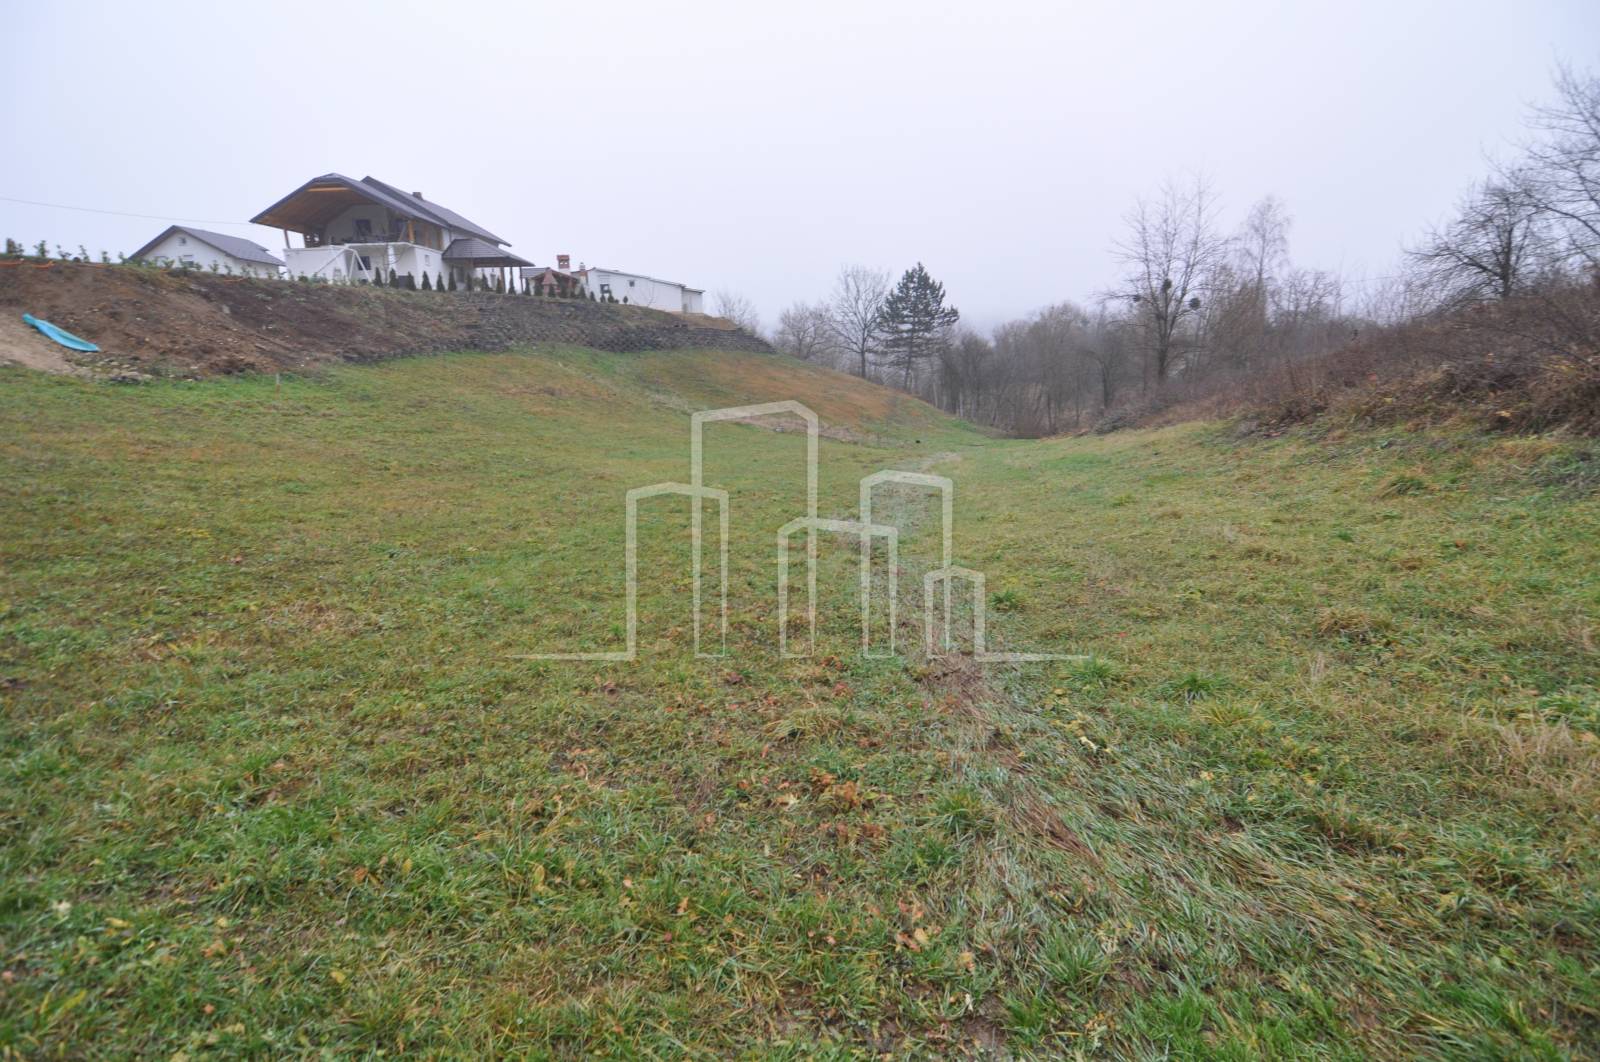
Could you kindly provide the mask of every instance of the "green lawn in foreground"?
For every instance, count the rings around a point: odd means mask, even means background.
[[[771,357],[563,352],[419,358],[287,382],[247,379],[123,388],[0,371],[0,1049],[19,1056],[814,1056],[1555,1057],[1600,1053],[1600,855],[1598,849],[1600,517],[1588,444],[1347,430],[1241,442],[1212,426],[1036,443],[988,439],[907,399]],[[532,662],[520,654],[621,647],[621,495],[629,486],[686,478],[689,411],[784,398],[802,399],[823,415],[822,513],[851,516],[859,477],[884,466],[938,472],[957,480],[956,562],[988,572],[991,635],[1011,648],[1091,652],[1090,663],[989,667],[922,660],[914,609],[895,660],[861,660],[852,608],[853,546],[825,544],[823,645],[810,661],[776,654],[772,530],[801,511],[801,435],[725,424],[708,435],[707,481],[734,494],[732,656],[695,661],[690,650],[686,502],[653,503],[642,522],[641,659],[635,666]],[[917,494],[887,492],[879,513],[902,524],[909,609],[938,534]]]

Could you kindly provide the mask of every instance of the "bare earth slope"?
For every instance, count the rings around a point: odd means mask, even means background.
[[[465,349],[495,351],[542,342],[568,343],[611,352],[706,348],[746,351],[767,351],[767,344],[720,319],[584,301],[475,293],[417,292],[272,281],[84,263],[51,263],[48,267],[15,261],[0,263],[0,313],[13,321],[25,312],[50,321],[101,346],[103,357],[68,355],[72,362],[100,369],[134,370],[157,375],[200,376],[307,368],[334,360],[363,361],[402,355]],[[38,344],[17,338],[9,327],[0,334],[0,359],[27,365]]]

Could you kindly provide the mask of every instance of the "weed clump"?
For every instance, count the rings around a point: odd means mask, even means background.
[[[1319,610],[1315,617],[1315,631],[1319,636],[1354,644],[1375,644],[1386,641],[1393,624],[1387,619],[1360,608],[1345,606],[1329,606]]]
[[[1170,680],[1157,687],[1157,693],[1165,698],[1190,703],[1211,697],[1220,692],[1226,687],[1226,683],[1218,678],[1194,672],[1190,672],[1176,679]]]
[[[1425,493],[1428,488],[1427,482],[1419,476],[1412,474],[1398,474],[1389,478],[1378,491],[1378,497],[1394,497],[1415,495]]]

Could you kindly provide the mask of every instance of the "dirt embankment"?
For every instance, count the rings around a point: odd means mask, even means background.
[[[418,292],[240,278],[83,263],[53,263],[47,267],[16,260],[0,262],[0,311],[9,323],[0,333],[0,360],[48,369],[193,377],[245,372],[302,370],[333,361],[364,361],[404,355],[464,350],[496,351],[543,342],[567,343],[616,352],[673,349],[769,350],[766,343],[718,318],[575,300],[473,293]],[[67,352],[21,325],[20,314],[31,313],[101,346],[101,356]]]

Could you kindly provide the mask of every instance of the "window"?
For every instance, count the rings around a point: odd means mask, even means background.
[[[371,236],[372,228],[370,219],[364,218],[356,218],[354,224],[357,237],[365,238]]]
[[[371,271],[371,265],[370,256],[363,255],[358,256],[361,268],[365,270]]]
[[[183,236],[180,236],[178,241],[181,246],[187,246],[187,238]]]
[[[635,282],[632,278],[628,282],[629,287],[631,288],[635,286]]]
[[[611,285],[608,283],[603,283],[599,285],[599,294],[603,297],[610,297],[612,292]]]

